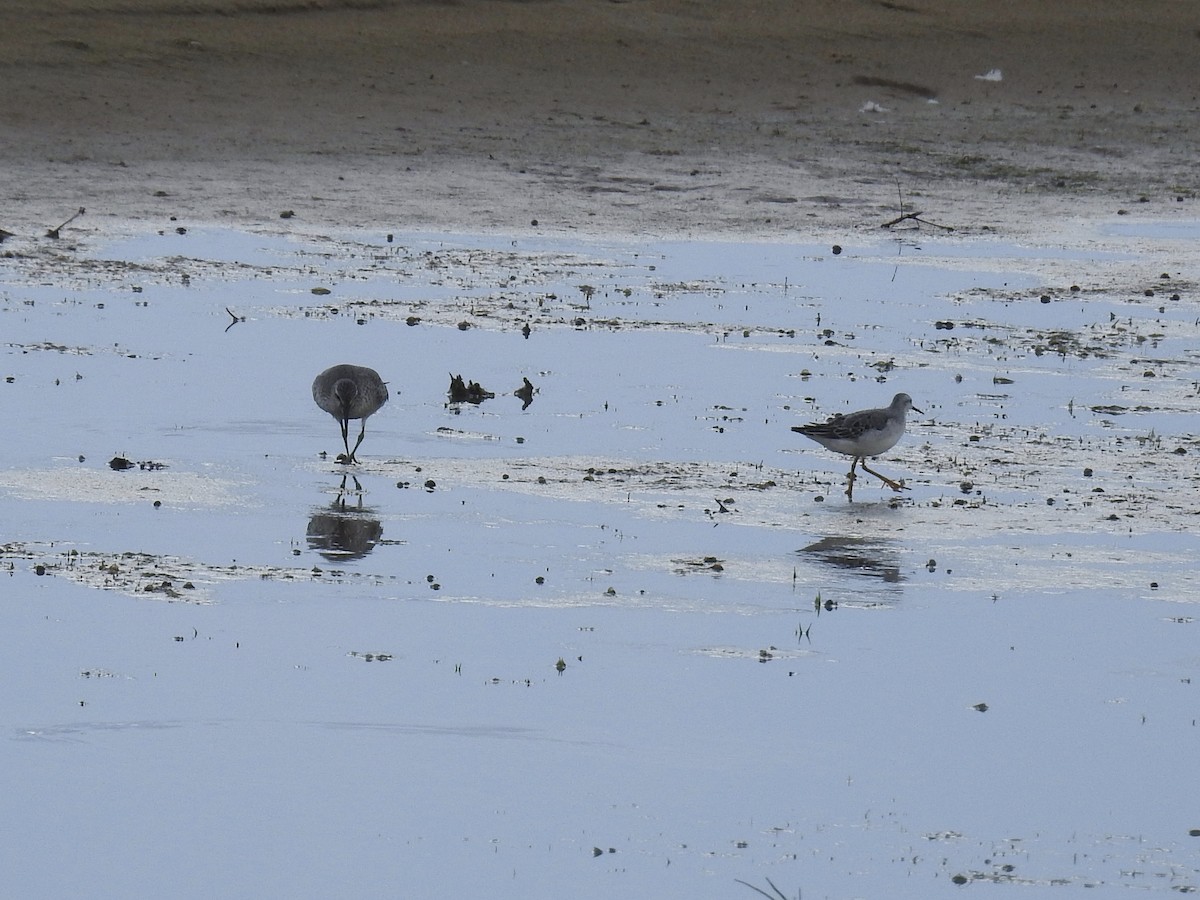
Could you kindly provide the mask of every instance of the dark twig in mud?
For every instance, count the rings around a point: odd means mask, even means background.
[[[86,212],[85,208],[81,207],[75,213],[57,227],[48,230],[46,236],[53,239],[59,239],[61,229],[67,226],[80,216]]]
[[[904,201],[902,187],[897,179],[897,188],[899,196],[899,209],[900,215],[889,221],[881,224],[880,228],[890,228],[904,221],[911,221],[917,223],[918,229],[921,224],[930,225],[948,231],[953,231],[954,227],[944,225],[920,218],[924,213],[921,211],[904,213]]]
[[[770,900],[789,900],[770,879],[766,878],[768,884],[774,892],[774,894],[769,893],[754,885],[740,879],[734,879],[736,883],[742,884],[750,888]],[[796,900],[800,900],[801,895],[798,891]]]
[[[889,228],[902,222],[908,220],[921,224],[930,225],[948,231],[953,231],[955,227],[944,225],[920,218],[923,212],[912,212],[897,217],[887,222],[881,224],[880,228]]]

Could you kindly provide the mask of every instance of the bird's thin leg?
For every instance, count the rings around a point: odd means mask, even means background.
[[[349,460],[352,462],[357,462],[355,455],[358,448],[361,444],[365,436],[365,428],[366,418],[364,417],[362,421],[362,425],[359,436],[353,449],[349,451]]]
[[[341,431],[346,452],[345,459],[346,462],[354,462],[353,455],[349,447],[348,439],[349,419],[347,418],[340,419]]]
[[[870,469],[864,460],[862,463],[863,470],[873,475],[879,479],[894,490],[898,492],[904,490],[905,486],[896,481]]]
[[[851,469],[847,476],[848,484],[846,491],[848,500],[852,501],[853,488],[856,478],[855,469],[859,461],[859,457],[855,456],[853,460]]]

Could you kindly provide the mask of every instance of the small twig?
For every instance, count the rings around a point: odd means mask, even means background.
[[[923,215],[922,211],[905,213],[904,210],[904,199],[902,187],[898,177],[896,183],[899,201],[899,214],[896,218],[884,223],[880,227],[885,228],[889,228],[907,220],[911,220],[919,225],[924,224],[950,231],[955,229],[951,226],[947,226],[919,218]]]
[[[765,878],[767,882],[774,891],[775,895],[770,894],[758,887],[740,879],[734,879],[736,883],[742,884],[750,888],[770,900],[776,900],[776,896],[781,900],[787,900],[787,898],[769,878]],[[797,899],[799,900],[799,893]]]
[[[954,230],[954,226],[948,226],[920,218],[923,214],[921,211],[903,214],[887,222],[883,223],[880,227],[885,228],[889,228],[906,220],[911,220],[919,224],[924,224],[950,231]]]
[[[74,214],[58,226],[47,231],[47,237],[54,239],[59,239],[61,229],[65,227],[86,212],[85,208],[81,207]]]

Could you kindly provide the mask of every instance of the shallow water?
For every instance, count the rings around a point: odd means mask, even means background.
[[[323,895],[363,890],[522,896],[755,896],[737,880],[805,896],[936,897],[968,881],[1171,891],[1196,889],[1196,810],[1186,786],[1196,750],[1195,654],[1198,300],[1192,271],[1168,271],[1139,253],[1083,253],[936,237],[845,247],[679,243],[658,245],[419,235],[260,235],[195,230],[16,246],[0,275],[6,446],[0,476],[5,702],[1,792],[25,826],[0,853],[10,881],[31,894],[145,895],[167,880],[179,896]],[[788,431],[790,425],[887,401],[903,389],[918,405],[905,440],[873,465],[911,488],[899,496],[862,476],[851,505],[843,493],[847,461]],[[338,425],[311,402],[311,377],[338,361],[376,367],[394,392],[371,421],[353,473],[336,464]],[[497,395],[477,406],[445,401],[451,373],[477,381]],[[526,409],[513,393],[526,377],[538,391]],[[114,455],[161,467],[109,469]]]

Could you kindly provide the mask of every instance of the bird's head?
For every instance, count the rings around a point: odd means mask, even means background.
[[[348,412],[358,396],[358,388],[355,382],[349,379],[341,379],[334,386],[332,392],[343,412]]]

